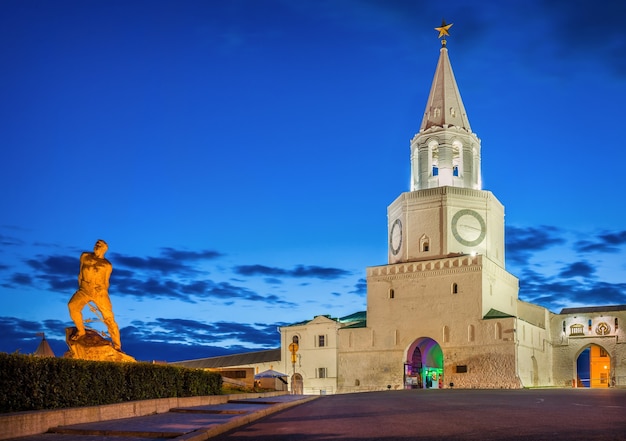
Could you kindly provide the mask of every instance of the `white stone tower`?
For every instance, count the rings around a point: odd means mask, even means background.
[[[372,390],[381,386],[438,388],[449,387],[520,387],[515,337],[518,309],[518,280],[505,270],[504,241],[504,207],[491,192],[482,189],[480,140],[472,131],[451,66],[445,41],[443,39],[439,58],[419,131],[410,142],[411,187],[388,206],[388,264],[367,268],[367,325],[359,329],[339,329],[338,386],[340,391]],[[437,29],[444,37],[451,26],[444,23]]]

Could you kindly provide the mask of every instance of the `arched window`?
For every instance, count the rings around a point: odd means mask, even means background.
[[[463,163],[463,159],[462,155],[463,151],[463,147],[461,141],[455,140],[452,144],[452,158],[453,176],[458,177],[463,175],[463,169],[462,171]]]
[[[428,252],[430,248],[429,246],[429,242],[430,242],[429,238],[427,235],[423,234],[420,238],[420,250],[423,252]]]
[[[453,283],[451,289],[452,294],[458,294],[459,290],[458,292],[458,285],[457,283]]]
[[[439,152],[438,145],[437,141],[432,140],[428,145],[429,149],[429,157],[431,169],[431,176],[438,176],[439,172]]]
[[[295,334],[292,338],[292,342],[296,344],[299,344],[299,337],[296,335]]]
[[[499,322],[495,324],[495,339],[497,340],[501,340],[502,338],[502,326]]]

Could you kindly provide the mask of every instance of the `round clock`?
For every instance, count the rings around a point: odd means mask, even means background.
[[[397,255],[400,250],[402,243],[402,224],[400,219],[396,219],[393,224],[391,228],[389,242],[391,251],[393,255]]]
[[[451,227],[453,235],[458,242],[466,246],[475,246],[479,244],[484,240],[486,233],[486,225],[484,219],[476,211],[469,209],[461,209],[452,217]]]

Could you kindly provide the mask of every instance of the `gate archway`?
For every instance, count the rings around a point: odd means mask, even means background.
[[[578,354],[576,360],[576,387],[601,388],[605,388],[610,386],[611,370],[611,358],[607,351],[602,347],[596,344],[590,344],[582,349]]]
[[[427,337],[420,337],[413,342],[408,348],[406,353],[404,369],[404,384],[405,388],[410,389],[422,388],[429,389],[443,388],[443,353],[440,345],[434,339]]]

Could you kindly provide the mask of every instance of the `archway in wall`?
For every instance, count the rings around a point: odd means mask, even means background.
[[[590,344],[581,350],[576,359],[576,387],[601,388],[609,387],[611,375],[611,360],[610,356],[606,350],[600,346],[595,344]]]
[[[434,340],[428,337],[421,337],[414,341],[407,350],[405,359],[404,370],[404,385],[406,389],[416,389],[420,388],[429,389],[443,388],[443,354],[440,345]]]
[[[301,375],[302,374],[296,373],[292,375],[291,380],[291,393],[293,394],[302,395],[303,393],[303,379]]]

